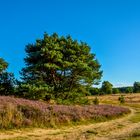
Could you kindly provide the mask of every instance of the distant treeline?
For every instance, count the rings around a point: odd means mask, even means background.
[[[113,86],[110,82],[106,81],[104,81],[101,88],[97,88],[93,87],[90,88],[89,91],[91,95],[99,95],[110,94],[125,93],[140,93],[140,82],[134,82],[133,86],[121,87],[114,87],[113,89]]]
[[[130,86],[126,87],[123,87],[113,88],[114,91],[118,90],[119,93],[133,93],[134,88],[132,87],[134,86]]]

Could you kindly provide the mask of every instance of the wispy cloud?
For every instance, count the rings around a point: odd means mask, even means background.
[[[117,83],[112,85],[114,86],[112,87],[122,87],[133,86],[132,84],[126,83]]]

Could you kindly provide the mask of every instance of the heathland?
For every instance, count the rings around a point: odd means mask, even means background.
[[[31,121],[35,120],[34,125],[37,125],[37,121],[40,117],[42,123],[48,125],[43,125],[39,127],[31,127],[33,126],[17,129],[7,129],[9,130],[2,129],[0,133],[0,139],[17,140],[30,140],[34,139],[39,140],[71,140],[69,139],[78,140],[76,139],[83,140],[109,140],[113,139],[126,140],[135,140],[140,139],[140,94],[128,94],[124,95],[125,103],[121,104],[117,99],[121,96],[120,95],[105,95],[98,97],[100,105],[91,105],[82,107],[80,106],[48,105],[39,101],[31,101],[23,99],[19,99],[8,97],[0,97],[0,101],[5,101],[4,104],[1,104],[1,110],[2,106],[7,108],[7,113],[5,110],[5,114],[8,113],[12,116],[10,118],[9,114],[6,119],[18,121],[12,123],[20,127],[22,121],[27,125],[31,125],[34,123]],[[45,111],[48,116],[44,122],[45,116],[40,113]],[[90,96],[88,100],[93,101],[95,97]],[[14,115],[14,110],[16,113],[18,118],[12,118]],[[24,111],[28,111],[25,116]],[[124,115],[121,111],[125,112]],[[49,118],[51,113],[52,117]],[[24,118],[25,120],[20,121]],[[28,106],[30,108],[26,108]],[[115,117],[114,115],[118,115]],[[88,117],[88,122],[87,120]],[[9,122],[4,122],[7,123]]]

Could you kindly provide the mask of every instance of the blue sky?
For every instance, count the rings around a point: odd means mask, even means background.
[[[123,86],[132,85],[136,81],[140,81],[140,0],[1,0],[0,3],[0,56],[10,63],[8,70],[14,73],[17,79],[19,76],[19,72],[24,65],[23,57],[24,59],[25,55],[24,47],[29,43],[34,43],[37,38],[42,38],[44,32],[51,34],[56,31],[60,35],[66,35],[70,34],[74,39],[81,40],[88,43],[91,47],[91,51],[96,54],[98,60],[102,66],[101,68],[103,71],[103,76],[102,80],[109,80],[115,86]]]

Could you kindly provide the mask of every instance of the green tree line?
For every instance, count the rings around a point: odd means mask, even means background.
[[[91,95],[99,95],[110,94],[125,93],[140,93],[140,82],[134,82],[133,86],[123,87],[113,87],[113,85],[108,81],[104,81],[102,84],[101,88],[90,87],[89,91]]]

